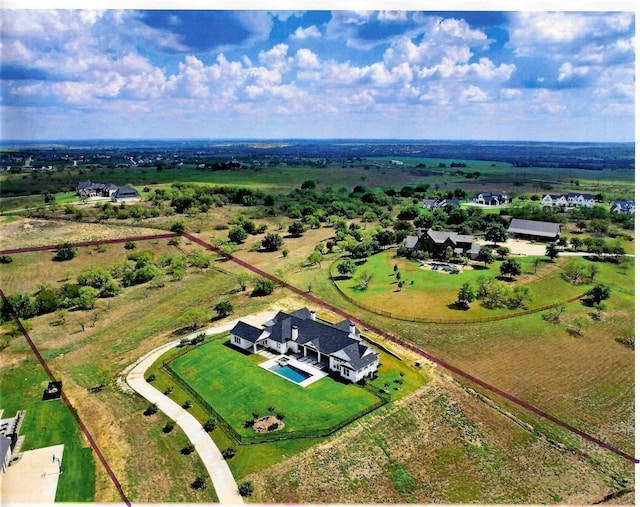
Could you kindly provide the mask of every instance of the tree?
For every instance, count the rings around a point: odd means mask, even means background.
[[[574,251],[578,251],[576,250],[583,245],[583,244],[582,240],[578,237],[573,237],[570,239],[570,243],[574,250]]]
[[[367,270],[363,270],[356,278],[356,281],[360,290],[367,290],[369,286],[371,279],[372,281],[373,276],[371,272]]]
[[[356,269],[355,262],[351,259],[343,259],[337,263],[336,268],[339,274],[343,276],[348,276],[348,277],[352,276]]]
[[[307,257],[307,261],[311,264],[316,264],[320,267],[321,266],[321,262],[323,259],[323,255],[319,252],[315,250]]]
[[[470,282],[465,282],[459,290],[457,299],[456,304],[464,309],[468,309],[471,302],[473,302],[476,298],[476,294],[472,287]]]
[[[211,419],[208,419],[203,426],[204,430],[207,432],[212,432],[214,429],[215,431],[216,425],[215,420]]]
[[[586,294],[592,305],[596,305],[607,299],[609,299],[611,295],[611,289],[606,285],[602,284],[598,284],[589,291]]]
[[[501,264],[500,269],[500,273],[504,276],[508,276],[513,279],[522,273],[522,269],[520,264],[516,260],[512,259],[508,259]]]
[[[557,258],[559,254],[559,250],[557,244],[555,242],[548,244],[545,251],[545,255],[552,261],[553,261]]]
[[[525,302],[531,300],[531,292],[529,287],[520,285],[514,288],[510,299],[509,300],[509,306],[513,308],[524,308]]]
[[[59,261],[67,261],[73,259],[77,255],[78,251],[76,247],[74,247],[69,243],[62,243],[57,246],[54,251],[54,260]]]
[[[124,243],[124,248],[128,250],[132,250],[136,248],[136,243],[133,241],[128,241]]]
[[[268,251],[275,251],[279,249],[283,245],[284,241],[280,235],[276,233],[267,233],[263,239],[261,243],[263,248]]]
[[[229,241],[238,244],[243,243],[247,239],[248,235],[244,228],[240,227],[241,226],[236,226],[231,229],[228,234]]]
[[[257,278],[254,283],[254,288],[251,296],[266,296],[272,294],[275,288],[275,284],[270,280],[261,278]]]
[[[495,244],[506,241],[508,236],[505,227],[501,224],[496,223],[492,223],[485,229],[484,236],[487,241],[491,241]]]
[[[207,313],[203,310],[198,308],[194,308],[183,313],[180,319],[180,322],[194,331],[199,327],[203,325],[208,319]]]
[[[215,305],[214,309],[220,318],[223,318],[230,315],[234,312],[234,307],[231,301],[227,300],[222,301]]]
[[[599,272],[599,268],[595,265],[596,264],[590,263],[587,268],[587,272],[589,277],[589,283],[593,284],[596,276]]]
[[[496,249],[496,253],[498,257],[500,260],[504,260],[509,256],[510,252],[510,248],[509,248],[505,246],[501,246]]]
[[[86,310],[94,308],[99,292],[98,290],[92,287],[88,286],[84,286],[79,288],[79,294],[77,300],[78,306],[82,309]]]
[[[241,291],[245,291],[246,289],[247,283],[251,277],[246,273],[243,272],[236,275],[235,279],[236,283],[238,283]]]
[[[477,258],[479,261],[484,263],[485,267],[489,264],[493,263],[495,259],[491,248],[487,246],[484,246],[480,248]]]
[[[583,276],[584,272],[584,266],[580,263],[575,261],[571,261],[565,266],[564,271],[565,278],[573,284],[577,284]]]
[[[170,226],[170,231],[175,233],[177,234],[181,234],[185,232],[185,226],[183,221],[180,220],[175,222]]]
[[[393,245],[396,241],[396,235],[393,231],[387,230],[383,230],[378,232],[374,237],[377,242],[384,248]]]
[[[306,228],[303,222],[299,221],[295,221],[289,225],[288,230],[289,234],[293,236],[298,237],[302,235],[306,230]]]

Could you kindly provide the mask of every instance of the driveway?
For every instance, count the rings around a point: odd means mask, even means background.
[[[219,500],[220,504],[243,504],[244,502],[238,491],[238,487],[225,459],[211,438],[198,421],[186,410],[152,386],[145,378],[145,372],[162,354],[179,344],[181,340],[175,340],[151,351],[143,356],[135,363],[127,369],[126,380],[129,386],[150,402],[157,404],[158,408],[177,424],[184,432],[195,448],[208,472]],[[241,320],[258,325],[264,323],[274,316],[275,312],[269,311],[245,317]],[[204,331],[208,335],[229,331],[239,319]],[[199,331],[187,337],[193,337],[203,332]]]

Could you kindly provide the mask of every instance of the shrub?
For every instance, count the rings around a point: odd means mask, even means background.
[[[182,405],[182,408],[189,410],[193,405],[191,401],[187,399]]]
[[[236,450],[232,447],[228,447],[222,451],[222,455],[225,460],[228,460],[234,457],[236,453]]]
[[[13,262],[13,260],[11,256],[7,255],[1,255],[0,258],[0,263],[5,264],[7,264]]]
[[[147,416],[153,415],[157,413],[158,412],[158,408],[157,404],[153,403],[153,404],[148,405],[144,412],[144,415]]]
[[[252,296],[266,296],[272,294],[275,288],[275,284],[271,281],[266,279],[256,279],[253,292],[252,291]]]
[[[189,444],[181,449],[181,454],[185,455],[189,455],[193,453],[195,450],[195,448],[193,444]]]
[[[205,423],[203,427],[206,432],[210,432],[216,429],[216,424],[214,420],[212,419],[208,419]]]
[[[150,383],[154,381],[156,378],[155,374],[150,374],[146,379],[146,381]]]
[[[240,484],[239,488],[239,492],[242,497],[247,497],[251,496],[254,490],[254,486],[252,482],[247,481]]]
[[[175,425],[172,421],[166,423],[162,430],[165,434],[167,434],[171,432],[174,429]]]
[[[191,483],[191,488],[196,489],[204,489],[206,488],[206,484],[205,479],[199,476]]]
[[[125,241],[124,248],[127,250],[132,250],[136,248],[136,243],[133,241],[127,241],[126,243]]]

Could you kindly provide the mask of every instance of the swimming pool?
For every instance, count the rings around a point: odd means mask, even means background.
[[[280,366],[278,363],[269,368],[269,370],[291,381],[299,384],[306,380],[312,376],[312,374],[308,373],[293,366],[289,365]]]

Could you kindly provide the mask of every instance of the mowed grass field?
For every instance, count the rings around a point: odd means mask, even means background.
[[[410,319],[414,318],[437,321],[442,319],[455,321],[487,318],[516,312],[521,309],[500,308],[492,309],[486,308],[481,301],[474,301],[468,310],[460,310],[455,304],[460,287],[466,282],[470,282],[475,291],[479,279],[500,277],[499,267],[502,261],[497,261],[486,267],[480,263],[473,263],[456,275],[419,266],[418,262],[395,256],[393,249],[370,257],[360,264],[352,278],[341,277],[334,268],[333,275],[339,288],[350,297],[367,307],[390,313],[400,318]],[[535,257],[516,257],[522,268],[522,274],[513,279],[503,278],[498,282],[509,289],[522,284],[530,289],[531,299],[525,303],[525,309],[532,309],[548,305],[556,301],[564,301],[584,293],[589,287],[585,284],[572,285],[563,279],[563,266],[570,262],[570,258],[561,258],[552,263],[547,259],[541,259],[537,268],[534,267]],[[374,275],[366,291],[358,287],[357,277],[365,270]],[[398,288],[394,266],[398,266],[398,271],[405,283],[402,289]],[[581,261],[586,265],[589,261]]]
[[[253,420],[252,413],[268,415],[267,407],[274,407],[274,415],[279,412],[285,416],[284,421],[287,431],[325,429],[333,426],[377,403],[379,398],[357,385],[341,383],[327,377],[321,379],[306,387],[302,387],[280,377],[257,365],[267,359],[259,355],[248,356],[226,345],[228,336],[199,347],[172,362],[171,368],[217,410],[238,433],[248,435],[255,434],[255,429],[243,427],[246,421]]]

